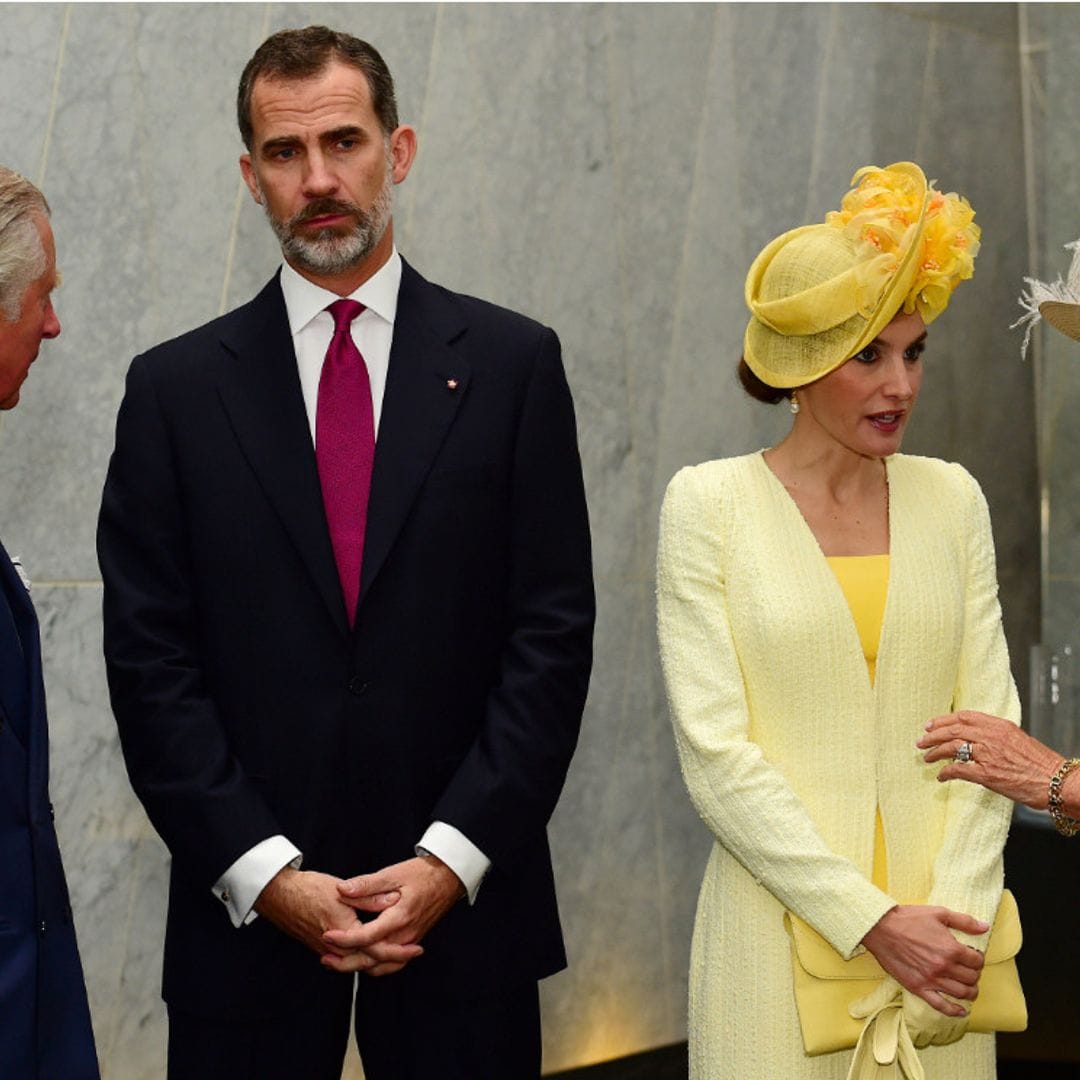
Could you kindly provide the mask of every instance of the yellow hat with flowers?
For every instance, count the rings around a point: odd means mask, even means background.
[[[744,338],[744,360],[759,379],[778,390],[802,386],[829,373],[871,343],[897,314],[918,312],[928,325],[944,310],[959,281],[971,277],[981,235],[970,206],[960,195],[938,193],[915,163],[899,162],[884,168],[869,165],[856,172],[839,211],[828,212],[825,223],[796,228],[774,239],[755,259],[746,278],[745,297],[751,315]]]

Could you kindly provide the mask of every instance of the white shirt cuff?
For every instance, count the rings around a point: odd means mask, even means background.
[[[474,903],[483,880],[491,865],[485,854],[457,829],[447,823],[436,821],[428,827],[416,848],[417,854],[429,853],[439,858],[455,873],[465,887],[470,906]]]
[[[260,842],[239,857],[212,887],[213,894],[224,903],[234,927],[250,924],[257,916],[254,905],[262,891],[272,878],[287,865],[299,870],[302,860],[302,853],[282,835],[275,835]]]

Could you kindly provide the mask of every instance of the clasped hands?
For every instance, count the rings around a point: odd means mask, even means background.
[[[255,905],[256,912],[319,955],[321,964],[336,971],[380,976],[395,973],[424,953],[420,941],[465,892],[460,880],[440,859],[425,854],[372,873],[345,880],[327,874],[284,867],[264,888]],[[358,911],[375,915],[369,922],[360,922]]]
[[[977,935],[988,932],[990,925],[969,915],[940,907],[920,905],[900,905],[888,911],[861,941],[889,976],[871,995],[851,1007],[852,1016],[867,1017],[900,995],[904,1021],[916,1047],[947,1044],[960,1038],[966,1030],[968,1012],[960,1002],[975,1000],[984,960],[982,953],[956,939],[951,930]]]

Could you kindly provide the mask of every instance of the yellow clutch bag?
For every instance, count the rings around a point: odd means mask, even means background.
[[[796,1002],[806,1054],[817,1055],[856,1046],[864,1022],[849,1016],[848,1005],[874,990],[874,981],[884,979],[886,974],[869,951],[845,961],[820,934],[798,917],[786,911],[783,918],[792,942],[792,965]],[[1023,940],[1016,901],[1010,890],[1004,890],[989,939],[977,997],[970,1010],[968,1030],[977,1032],[1022,1031],[1027,1027],[1027,1009],[1015,961]]]

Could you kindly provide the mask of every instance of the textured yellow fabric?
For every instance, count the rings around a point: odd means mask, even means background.
[[[888,582],[888,554],[863,556],[831,556],[827,560],[842,589],[857,630],[871,682],[875,680],[876,661],[887,596]],[[876,887],[887,892],[888,888],[887,854],[885,844],[883,824],[879,807],[875,813],[875,840],[871,880]]]
[[[929,718],[956,708],[973,708],[1019,720],[1019,709],[1000,621],[992,538],[984,499],[974,480],[958,465],[898,455],[886,462],[890,489],[890,581],[873,686],[844,595],[796,505],[758,454],[683,469],[668,487],[661,518],[657,586],[661,656],[683,774],[695,806],[716,838],[700,892],[691,959],[690,1027],[692,1080],[772,1080],[780,1076],[844,1080],[851,1052],[805,1058],[791,988],[789,943],[781,922],[785,907],[811,924],[846,958],[866,933],[894,903],[937,903],[992,921],[1002,889],[1002,851],[1011,809],[1009,802],[973,784],[940,785],[913,745]],[[988,1080],[994,1076],[992,1036],[970,1035],[954,1045],[921,1051],[928,1080]],[[881,813],[888,850],[890,893],[871,883],[876,807]]]

